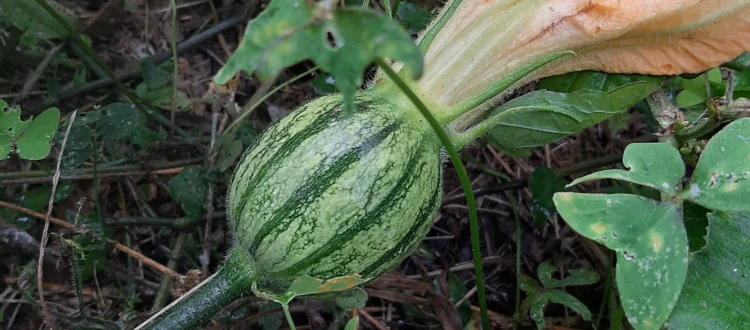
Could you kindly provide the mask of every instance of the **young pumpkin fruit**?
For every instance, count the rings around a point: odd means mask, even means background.
[[[324,280],[357,275],[368,281],[389,270],[411,253],[428,231],[440,203],[442,178],[440,144],[430,127],[408,103],[393,97],[395,92],[384,86],[357,95],[356,102],[358,111],[351,115],[343,113],[343,99],[339,94],[323,97],[304,105],[269,128],[255,145],[247,151],[237,167],[230,186],[227,210],[234,235],[234,246],[223,268],[187,296],[175,302],[192,309],[189,319],[184,311],[168,307],[148,321],[142,329],[178,329],[195,327],[237,298],[250,294],[254,282],[264,293],[281,294],[298,276],[307,275]]]

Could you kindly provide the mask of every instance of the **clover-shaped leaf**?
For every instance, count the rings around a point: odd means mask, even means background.
[[[691,180],[691,185],[689,190],[688,199],[698,204],[714,210],[737,211],[750,211],[750,169],[750,118],[744,118],[735,121],[728,125],[718,133],[711,138],[702,154]]]
[[[31,118],[23,122],[20,118],[21,109],[17,108],[9,108],[5,101],[0,100],[0,160],[7,158],[11,152],[17,153],[21,158],[29,160],[38,160],[43,159],[48,156],[51,148],[50,143],[58,126],[60,115],[60,111],[55,108],[50,108],[46,110],[35,119]]]
[[[638,329],[659,329],[670,314],[678,299],[687,274],[688,262],[688,245],[687,236],[676,207],[668,203],[662,203],[638,196],[625,194],[595,194],[557,193],[554,198],[555,204],[559,212],[572,229],[584,236],[600,243],[618,252],[616,275],[617,285],[625,312],[631,324]]]
[[[685,173],[685,169],[684,164],[677,150],[671,146],[666,144],[632,144],[627,147],[623,156],[623,164],[631,171],[617,170],[606,170],[598,172],[585,176],[573,181],[569,186],[575,185],[584,182],[602,179],[613,179],[625,181],[649,187],[660,191],[668,196],[674,196],[680,187],[679,184]]]
[[[363,72],[376,58],[381,57],[402,61],[416,80],[421,76],[423,66],[421,53],[406,32],[391,19],[368,9],[358,8],[335,8],[337,2],[333,0],[318,2],[299,0],[273,0],[264,12],[248,24],[241,44],[227,63],[215,76],[216,84],[223,85],[241,70],[251,73],[256,72],[260,78],[270,77],[285,68],[306,59],[312,60],[323,70],[333,75],[336,87],[344,94],[345,111],[354,112],[354,94],[363,82]]]

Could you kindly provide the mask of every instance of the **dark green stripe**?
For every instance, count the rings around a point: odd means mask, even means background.
[[[380,258],[362,271],[361,276],[367,277],[378,268],[399,256],[399,250],[401,254],[411,251],[420,241],[416,237],[419,233],[420,229],[425,225],[425,221],[432,221],[432,217],[436,206],[438,205],[442,191],[441,186],[442,174],[439,170],[439,175],[437,175],[437,181],[432,197],[421,206],[419,215],[409,230],[396,246],[382,254]],[[440,162],[437,162],[438,166],[440,166]]]
[[[269,221],[265,222],[253,239],[253,244],[248,248],[251,256],[267,236],[276,237],[288,229],[290,223],[294,221],[305,221],[303,216],[308,210],[309,204],[313,203],[326,190],[336,182],[339,177],[353,164],[357,162],[400,127],[400,123],[393,123],[369,137],[361,144],[334,160],[331,166],[321,166],[316,172],[311,174],[309,178],[278,210]],[[315,224],[313,220],[313,231]]]
[[[317,263],[322,259],[345,246],[347,242],[353,237],[383,222],[383,214],[391,210],[397,203],[401,202],[414,184],[419,178],[419,173],[415,173],[413,170],[421,159],[423,151],[421,147],[419,151],[414,153],[403,170],[402,175],[388,193],[373,210],[360,219],[356,220],[354,224],[342,233],[338,233],[322,246],[306,257],[293,265],[274,274],[281,277],[295,275],[300,271]]]
[[[286,139],[283,144],[267,161],[262,164],[255,177],[250,180],[239,201],[246,201],[250,199],[251,194],[256,193],[256,187],[264,178],[272,167],[278,165],[278,161],[287,157],[303,143],[307,139],[321,132],[327,128],[332,120],[338,115],[332,110],[341,104],[333,103],[318,118],[302,130],[290,138]],[[276,139],[283,139],[288,130],[283,129],[276,132],[277,137],[257,146],[261,148],[274,143]],[[232,214],[236,215],[240,215],[242,210],[248,203],[240,202],[233,207]],[[252,166],[245,166],[245,169],[240,173],[235,174],[235,178],[247,176],[246,171],[250,170]],[[263,152],[256,157],[261,160],[264,156]],[[294,126],[294,123],[289,124]]]

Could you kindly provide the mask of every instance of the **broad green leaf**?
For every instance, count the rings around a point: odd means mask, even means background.
[[[677,301],[686,276],[688,264],[688,244],[685,230],[675,206],[632,195],[620,194],[609,195],[597,194],[557,193],[554,198],[558,211],[571,228],[581,235],[600,243],[618,252],[616,271],[617,286],[625,312],[631,324],[637,329],[659,329],[670,314]]]
[[[43,39],[43,40],[56,38],[61,39],[66,37],[68,33],[58,22],[33,0],[4,0],[0,2],[0,19],[8,20],[19,29],[24,31],[38,39]],[[54,1],[47,0],[48,4],[54,8],[61,15],[66,16],[67,11],[64,6]],[[64,18],[69,20],[68,16]]]
[[[750,169],[750,118],[744,118],[735,121],[728,125],[718,133],[712,137],[702,154],[691,180],[691,185],[689,191],[689,199],[698,204],[714,210],[739,211],[750,211]]]
[[[365,291],[359,288],[354,288],[354,289],[343,292],[336,297],[336,304],[341,308],[348,311],[356,308],[363,309],[367,301],[368,297]]]
[[[266,10],[248,24],[241,44],[227,63],[215,76],[216,84],[223,85],[241,70],[251,73],[256,72],[260,78],[270,77],[287,67],[306,59],[312,60],[323,70],[333,75],[336,87],[344,94],[345,111],[354,112],[354,93],[362,86],[364,70],[377,58],[381,57],[402,61],[415,79],[421,77],[423,66],[421,53],[408,34],[390,18],[368,9],[356,8],[335,8],[336,2],[332,0],[317,2],[298,0],[272,0]]]
[[[148,89],[156,89],[165,86],[170,80],[170,73],[153,64],[154,63],[147,59],[140,62],[139,65],[144,82]]]
[[[46,110],[35,119],[30,118],[25,121],[20,120],[21,111],[20,108],[9,108],[6,102],[0,99],[0,160],[7,158],[11,152],[16,152],[21,158],[31,160],[38,160],[46,158],[49,154],[51,148],[50,143],[58,126],[60,115],[59,109],[54,108],[50,108]]]
[[[639,75],[607,74],[607,73],[591,71],[579,71],[557,76],[550,77],[540,80],[536,87],[539,90],[547,90],[552,92],[567,93],[571,93],[582,90],[586,90],[599,91],[607,93],[626,85],[636,82],[647,82],[655,85],[659,85],[664,81],[662,77]]]
[[[195,166],[188,166],[180,174],[170,179],[168,186],[170,194],[172,198],[179,201],[187,217],[193,219],[199,219],[202,215],[206,201],[206,197],[208,186],[207,180],[204,178],[202,168]]]
[[[569,274],[564,279],[560,280],[553,277],[553,274],[559,270],[547,261],[539,265],[537,269],[537,275],[544,288],[549,289],[562,288],[560,287],[587,285],[595,283],[600,279],[599,275],[597,272],[587,269],[573,269],[569,270]]]
[[[126,137],[134,131],[140,126],[139,114],[132,104],[121,103],[113,103],[100,109],[101,114],[101,118],[98,123],[98,130],[101,135],[111,140],[117,140]]]
[[[543,167],[535,170],[529,178],[529,186],[532,196],[532,210],[534,217],[534,225],[538,227],[547,222],[549,218],[553,216],[556,212],[552,198],[555,193],[566,191],[567,181],[557,176],[552,170]]]
[[[710,225],[708,244],[702,251],[691,254],[687,278],[679,300],[666,325],[667,328],[676,330],[689,329],[750,329],[750,248],[750,213],[734,213],[714,212],[709,215]]]
[[[613,179],[625,181],[645,186],[662,192],[668,196],[674,196],[680,188],[679,184],[685,173],[685,167],[678,151],[670,145],[662,143],[642,143],[638,144],[630,144],[625,150],[623,157],[623,165],[631,171],[613,169],[601,171],[576,179],[568,187],[584,182],[605,179]]]
[[[701,104],[709,99],[706,88],[706,82],[704,76],[702,75],[692,79],[685,79],[679,78],[682,82],[683,91],[678,94],[675,101],[679,107],[686,108]],[[719,84],[722,80],[720,69],[713,69],[708,72],[709,83]],[[712,97],[722,96],[722,94],[712,91]]]
[[[625,111],[654,91],[658,86],[645,82],[637,82],[619,88],[609,93],[585,90],[567,94],[545,91],[536,91],[512,100],[491,112],[490,116],[495,120],[499,118],[497,127],[489,132],[488,141],[494,146],[502,150],[520,150],[533,148],[545,145],[575,133],[600,122],[618,113]]]

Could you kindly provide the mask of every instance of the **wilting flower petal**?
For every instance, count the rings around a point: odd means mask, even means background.
[[[633,73],[657,75],[670,75],[701,72],[730,60],[750,50],[750,0],[464,0],[446,25],[437,36],[425,56],[426,71],[418,84],[430,99],[444,106],[450,106],[477,94],[499,79],[544,56],[560,51],[574,50],[579,56],[566,58],[534,74],[533,79],[574,71],[593,70],[614,73]]]

